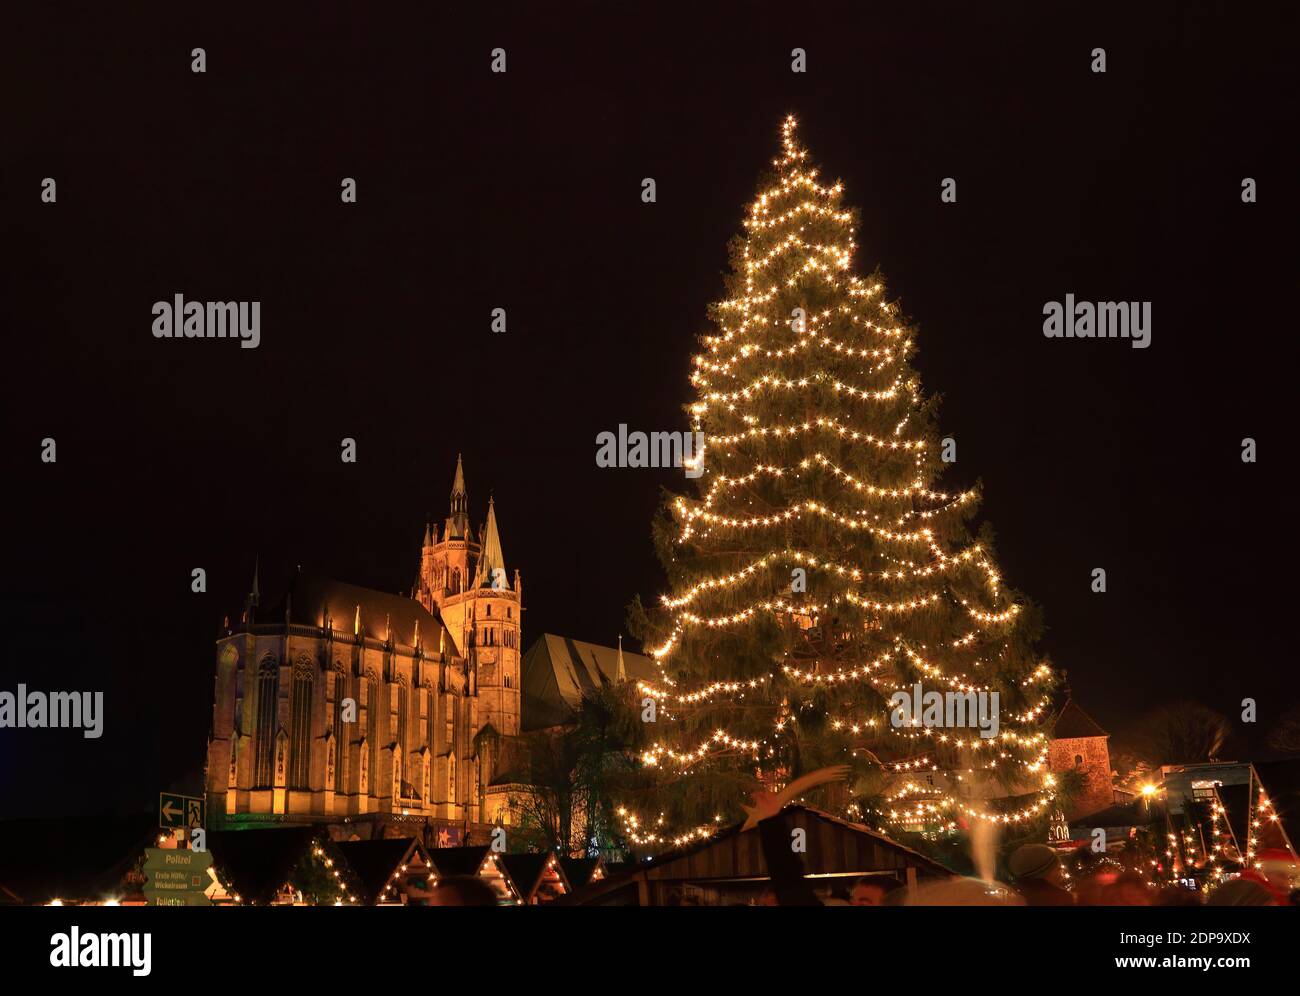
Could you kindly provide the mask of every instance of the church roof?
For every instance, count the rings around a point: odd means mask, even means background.
[[[437,652],[440,630],[444,635],[444,650],[450,656],[460,656],[455,641],[438,616],[429,612],[420,602],[405,596],[349,584],[320,575],[299,571],[293,575],[285,594],[276,605],[258,615],[262,622],[284,620],[287,600],[290,623],[323,628],[328,618],[335,630],[348,631],[359,625],[359,632],[366,637],[380,641],[391,638],[397,645],[414,646],[418,623],[419,638],[424,647]]]
[[[586,693],[618,681],[620,652],[618,648],[602,646],[551,634],[542,634],[523,655],[521,680],[523,725],[528,729],[538,729],[568,722]],[[643,655],[622,651],[622,659],[627,680],[650,680],[655,674],[654,661]]]
[[[1070,739],[1096,737],[1108,737],[1107,733],[1070,698],[1065,704],[1054,720],[1052,726],[1053,739]]]
[[[531,757],[537,748],[533,738],[542,734],[529,734],[506,736],[499,736],[496,745],[497,754],[493,768],[494,773],[489,786],[522,784],[527,783]],[[475,738],[483,736],[485,730],[493,728],[488,723]]]

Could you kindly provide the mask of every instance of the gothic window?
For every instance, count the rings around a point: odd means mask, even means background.
[[[374,674],[370,672],[367,685],[367,740],[372,745],[380,744],[380,686]],[[368,776],[369,783],[373,786],[378,783],[379,774],[376,769],[379,750],[372,746]]]
[[[512,611],[511,607],[507,607],[507,619],[513,618],[512,617]]]
[[[504,677],[504,688],[512,688],[512,679],[511,675],[507,674]]]
[[[428,703],[427,726],[425,742],[431,751],[436,748],[435,729],[435,720],[436,699],[431,691],[428,695]]]
[[[310,773],[312,683],[312,671],[310,663],[300,663],[294,667],[291,688],[291,731],[289,788],[308,789]]]
[[[407,727],[409,708],[409,690],[404,682],[398,688],[398,708],[397,751],[399,758],[399,765],[404,766],[407,743]],[[405,774],[404,768],[399,766],[399,778]]]
[[[278,691],[278,664],[269,654],[261,663],[258,674],[257,691],[257,715],[255,733],[255,756],[253,787],[258,788],[268,788],[272,786],[272,766],[274,746],[276,703]]]
[[[334,675],[334,704],[333,731],[336,744],[342,745],[347,742],[345,735],[345,724],[343,720],[343,700],[348,697],[348,683],[346,674],[339,669]]]
[[[1082,754],[1076,754],[1074,761],[1075,766],[1078,767],[1082,765],[1084,760]]]
[[[487,606],[487,611],[486,613],[489,618],[492,614],[492,607],[490,603]]]

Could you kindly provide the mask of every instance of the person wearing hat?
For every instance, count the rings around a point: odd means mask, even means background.
[[[1055,850],[1043,844],[1032,843],[1023,845],[1012,852],[1008,860],[1008,867],[1015,880],[1016,887],[1029,906],[1064,906],[1075,905],[1074,896],[1062,887],[1064,883],[1064,872]]]

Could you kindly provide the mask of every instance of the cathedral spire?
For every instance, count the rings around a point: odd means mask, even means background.
[[[501,588],[508,588],[508,584],[503,554],[496,519],[493,499],[490,495],[487,519],[483,532],[482,548],[478,561],[474,585],[479,588],[484,585]]]
[[[620,684],[626,682],[627,677],[623,654],[622,643],[622,635],[619,633],[618,642],[618,651],[616,673],[616,682]]]
[[[447,523],[447,529],[443,539],[469,539],[468,502],[461,455],[458,454],[456,469],[450,499],[450,513]]]
[[[464,498],[466,494],[466,489],[464,480],[462,454],[458,453],[457,464],[454,477],[452,492],[453,503],[452,510],[457,511],[454,501],[457,496]]]
[[[253,614],[260,601],[259,580],[259,557],[255,554],[255,563],[250,593],[246,597],[244,615],[244,622],[249,623],[253,622]]]

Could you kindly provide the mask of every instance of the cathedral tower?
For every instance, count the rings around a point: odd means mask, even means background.
[[[486,522],[476,536],[470,526],[463,465],[459,455],[450,500],[450,513],[439,536],[436,526],[426,526],[416,598],[430,611],[436,610],[468,659],[478,691],[479,728],[490,724],[499,734],[514,735],[520,732],[521,584],[517,569],[512,580],[507,572],[493,499],[489,499]]]

